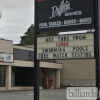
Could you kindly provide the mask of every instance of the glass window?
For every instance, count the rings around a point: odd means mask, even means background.
[[[11,85],[12,87],[15,86],[15,67],[12,67],[12,71],[11,78]]]

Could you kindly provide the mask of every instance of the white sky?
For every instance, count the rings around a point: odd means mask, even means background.
[[[23,36],[24,34],[31,25],[32,24],[34,24],[34,0],[0,0],[0,7],[2,14],[2,16],[0,20],[0,38],[3,38],[9,40],[13,40],[13,43],[16,44],[20,43],[20,36]]]

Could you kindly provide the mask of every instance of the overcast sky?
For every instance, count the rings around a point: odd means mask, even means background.
[[[13,43],[16,44],[20,43],[20,36],[23,36],[24,34],[31,25],[32,24],[34,24],[34,0],[0,0],[0,8],[2,13],[2,17],[0,19],[0,38],[3,38],[9,40],[13,40]]]

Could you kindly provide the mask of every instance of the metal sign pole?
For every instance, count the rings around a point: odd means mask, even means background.
[[[34,100],[39,100],[39,74],[40,76],[39,69],[39,61],[37,59],[37,33],[38,35],[37,30],[38,28],[37,27],[38,17],[37,19],[38,15],[37,4],[38,6],[37,1],[38,0],[35,0],[35,18],[34,23],[35,21],[35,26],[34,39],[34,93],[33,97],[34,95]]]
[[[100,39],[99,26],[99,22],[100,24],[99,19],[100,19],[99,16],[100,18],[99,13],[100,13],[99,10],[99,4],[100,6],[99,0],[95,0],[95,25],[94,23],[95,27],[94,42],[94,46],[95,54],[96,63],[95,61],[96,67],[96,72],[95,70],[96,74],[96,86],[98,89],[98,93],[99,91],[99,73],[100,59],[100,49],[99,48],[100,44],[100,40],[99,37]],[[96,99],[99,100],[99,99],[100,98]],[[99,92],[98,95],[99,97]]]

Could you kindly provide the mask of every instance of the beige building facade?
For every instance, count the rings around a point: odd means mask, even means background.
[[[96,86],[96,74],[95,70],[96,72],[95,63],[95,59],[77,59],[73,60],[58,60],[56,61],[63,64],[62,68],[63,67],[61,71],[61,78],[60,76],[61,80],[60,81],[62,86],[72,85],[73,86]]]
[[[0,54],[1,52],[0,57],[1,57],[0,60],[2,59],[2,60],[0,63],[0,91],[11,90],[24,90],[33,89],[34,87],[34,83],[33,85],[34,81],[34,46],[30,47],[24,46],[13,45],[13,41],[4,40],[0,40]],[[53,62],[49,62],[41,61],[39,62],[40,72],[40,86],[41,90],[43,88],[51,88],[50,85],[52,85],[52,88],[59,88],[60,86],[60,72],[62,68],[62,64],[57,63]],[[42,77],[41,73],[45,74],[41,71],[44,70],[45,72],[48,71],[48,73],[51,73],[51,77],[53,77],[49,79],[50,74],[46,76],[47,75],[43,75],[47,78],[45,78],[45,82],[44,82],[44,78],[43,80],[44,84],[43,82],[42,84]],[[14,62],[8,62],[11,60],[6,60],[3,61],[4,58],[5,60],[5,57],[3,58],[2,54],[5,55],[5,54],[9,55],[13,55],[13,61],[11,57],[10,59]],[[51,83],[51,84],[48,83],[52,82]]]

